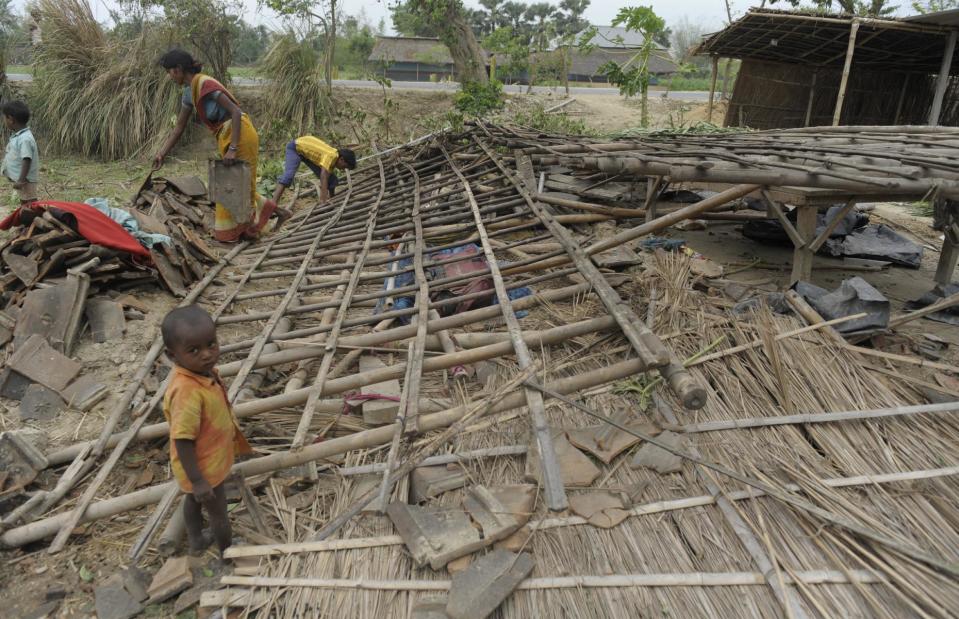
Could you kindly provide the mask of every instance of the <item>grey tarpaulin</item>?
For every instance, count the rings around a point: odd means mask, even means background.
[[[743,235],[757,241],[788,245],[792,244],[782,225],[777,219],[747,221],[743,227]],[[854,231],[867,225],[869,220],[869,215],[854,210],[849,212],[830,234],[831,239],[841,239]],[[826,222],[830,221],[844,206],[833,206],[825,213],[818,213],[817,218],[817,225],[815,235],[817,236],[826,228]],[[797,209],[793,209],[786,214],[786,218],[795,225],[798,216]]]
[[[848,334],[863,331],[885,328],[888,324],[891,309],[889,300],[867,282],[858,276],[843,281],[837,289],[831,292],[811,284],[799,281],[793,289],[808,302],[826,321],[865,312],[865,317],[838,324],[834,328],[841,333]]]
[[[943,289],[942,294],[932,291],[926,293],[916,300],[908,302],[905,307],[909,310],[917,310],[939,301],[946,297],[959,292],[959,284],[949,284]],[[959,325],[959,307],[953,307],[927,315],[926,318],[939,322],[954,325]]]
[[[846,236],[841,240],[831,239],[822,246],[830,255],[881,260],[886,260],[900,265],[919,269],[923,251],[922,246],[897,233],[887,226],[883,225],[869,225]]]

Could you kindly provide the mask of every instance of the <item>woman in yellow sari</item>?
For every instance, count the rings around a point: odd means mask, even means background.
[[[161,167],[166,156],[180,138],[194,112],[198,123],[205,125],[216,138],[219,152],[226,166],[241,161],[248,163],[251,170],[251,211],[244,221],[236,221],[229,211],[220,204],[216,204],[214,234],[217,240],[227,242],[256,238],[262,231],[270,217],[275,214],[278,218],[278,226],[289,217],[289,212],[278,208],[274,201],[265,199],[256,192],[256,174],[259,144],[257,132],[247,114],[243,113],[236,99],[223,85],[213,78],[201,73],[203,66],[184,50],[174,49],[163,55],[158,63],[167,71],[170,79],[183,88],[180,109],[174,129],[154,159],[154,169]]]

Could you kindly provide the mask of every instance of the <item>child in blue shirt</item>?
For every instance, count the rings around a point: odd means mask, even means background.
[[[0,108],[6,128],[11,132],[0,172],[13,183],[13,187],[17,190],[21,204],[28,204],[38,199],[37,188],[40,164],[38,148],[34,137],[28,126],[30,115],[27,105],[20,101],[9,101]]]

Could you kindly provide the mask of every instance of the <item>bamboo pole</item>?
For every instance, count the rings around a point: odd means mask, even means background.
[[[272,544],[232,546],[225,551],[225,558],[257,557],[370,548],[404,544],[403,539],[398,535],[384,535],[386,536]],[[942,468],[822,479],[823,485],[834,488],[841,488],[923,480],[959,475],[959,466]],[[706,494],[682,498],[653,501],[632,507],[628,511],[631,517],[645,516],[712,505],[717,501],[714,495]],[[589,525],[589,520],[578,516],[567,516],[531,520],[527,525],[535,531],[572,526]],[[727,492],[726,496],[732,501],[740,501],[766,496],[763,492],[753,489],[741,491]],[[785,489],[794,492],[804,492],[798,484],[786,484]]]
[[[696,433],[740,429],[748,429],[784,425],[828,423],[843,421],[856,421],[894,417],[959,411],[959,402],[942,403],[893,407],[889,408],[823,413],[811,413],[769,417],[747,418],[732,420],[705,422],[670,428],[685,433]]]
[[[708,101],[707,118],[707,122],[711,124],[713,121],[714,101],[718,72],[719,56],[714,54],[711,58],[711,77]]]
[[[305,446],[298,452],[281,452],[235,464],[234,469],[249,477],[285,468],[289,468],[358,449],[366,449],[385,444],[391,440],[394,428],[392,424]],[[159,484],[118,497],[92,503],[81,519],[81,523],[108,517],[158,502],[173,481]],[[642,364],[637,360],[628,360],[599,369],[549,383],[558,393],[572,393],[632,375],[641,370]],[[56,532],[65,520],[67,513],[42,519],[7,531],[0,535],[0,547],[18,547],[44,538]],[[447,427],[468,412],[468,407],[462,406],[420,417],[420,430],[426,432]],[[526,406],[524,395],[518,392],[505,396],[489,413],[503,412]]]
[[[534,367],[534,363],[525,342],[494,253],[492,249],[484,223],[470,185],[444,149],[449,165],[461,182],[472,207],[475,225],[480,238],[497,296],[499,308],[506,323],[512,346],[520,369],[525,372]],[[524,388],[524,395],[528,406],[540,462],[546,503],[551,510],[560,511],[567,508],[568,503],[558,461],[554,448],[550,429],[546,421],[544,400],[540,393],[530,388]]]
[[[362,271],[365,258],[369,251],[376,220],[385,192],[385,175],[382,163],[378,158],[380,178],[380,186],[378,195],[370,210],[367,222],[366,239],[355,264],[334,323],[325,343],[323,357],[315,379],[308,391],[307,399],[292,444],[292,450],[300,450],[303,445],[319,400],[323,394],[328,375],[336,349],[336,344],[342,324],[358,282],[359,275]]]
[[[812,117],[812,113],[815,97],[815,90],[818,74],[818,69],[814,69],[812,73],[806,110],[804,122],[804,127],[808,127],[810,125]]]
[[[750,586],[764,584],[764,574],[757,572],[733,572],[717,573],[695,572],[691,573],[668,573],[585,575],[531,578],[521,582],[515,589],[524,591],[539,590],[597,588]],[[249,576],[234,576],[228,575],[221,578],[221,584],[254,587],[287,588],[315,588],[362,591],[449,591],[453,585],[451,580],[375,580],[363,578],[346,579]],[[797,576],[783,576],[789,584],[795,584],[796,580],[806,584],[886,584],[887,580],[869,570],[809,570],[792,572]],[[202,602],[200,606],[217,606],[234,598],[236,590],[229,590],[226,594],[216,591]],[[245,606],[247,602],[237,598],[233,605]]]
[[[952,30],[947,37],[941,65],[937,78],[933,101],[930,110],[928,121],[929,126],[939,126],[942,106],[945,94],[950,81],[952,62],[959,32]]]
[[[551,345],[590,333],[613,328],[616,322],[608,316],[568,325],[563,325],[531,335],[527,334],[528,345],[537,347]],[[465,364],[481,361],[508,354],[513,350],[509,340],[477,348],[424,359],[424,371],[436,371]],[[401,378],[405,371],[405,364],[398,364],[372,371],[330,380],[325,390],[327,394],[341,393],[394,378]],[[309,387],[295,391],[239,404],[234,409],[235,415],[240,419],[291,406],[303,404],[308,397]],[[72,460],[90,444],[83,442],[47,455],[48,462],[53,466]],[[137,441],[165,437],[169,431],[168,423],[163,422],[142,428],[137,434]],[[342,409],[342,400],[328,400],[325,411],[336,412]],[[114,435],[117,441],[123,435]]]
[[[860,22],[859,18],[853,18],[851,23],[847,49],[836,103],[833,116],[832,125],[835,126],[839,125],[843,108],[851,67],[853,59]]]
[[[697,410],[706,404],[706,392],[688,373],[673,353],[665,347],[659,339],[622,299],[583,251],[579,245],[562,225],[554,221],[553,216],[531,199],[530,193],[532,189],[529,178],[525,187],[508,171],[482,140],[477,139],[477,143],[497,166],[504,177],[508,179],[524,197],[529,208],[551,232],[564,248],[570,260],[575,264],[581,275],[594,286],[594,290],[629,342],[639,358],[658,370],[667,381],[670,387],[680,398],[686,408]],[[516,167],[532,174],[532,164],[527,155],[516,153]]]

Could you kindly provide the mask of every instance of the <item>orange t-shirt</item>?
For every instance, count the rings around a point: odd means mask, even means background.
[[[189,439],[194,441],[199,470],[212,488],[220,485],[230,473],[236,454],[253,453],[251,448],[242,434],[230,407],[225,388],[215,369],[213,377],[196,374],[179,366],[174,366],[171,378],[164,397],[163,411],[170,428],[170,457],[172,472],[180,487],[185,493],[192,493],[192,485],[182,466],[174,443],[175,439]]]

